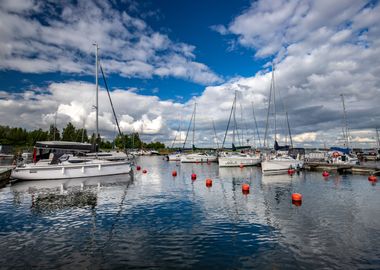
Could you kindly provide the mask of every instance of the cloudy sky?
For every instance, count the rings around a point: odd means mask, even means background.
[[[278,137],[284,142],[287,131],[285,117],[287,111],[295,146],[343,145],[342,128],[344,124],[342,94],[345,101],[347,120],[353,146],[376,146],[376,128],[380,127],[380,1],[341,0],[337,1],[307,0],[219,1],[215,0],[193,1],[178,1],[162,0],[140,1],[129,0],[91,1],[87,0],[69,1],[0,0],[0,124],[31,129],[47,129],[57,114],[57,125],[60,130],[70,121],[79,128],[84,125],[91,133],[95,126],[95,56],[94,41],[99,44],[99,58],[108,79],[112,98],[123,132],[139,132],[146,141],[159,140],[170,146],[180,127],[182,136],[177,136],[177,141],[183,140],[196,102],[196,146],[215,146],[223,140],[235,92],[237,93],[236,120],[240,139],[255,145],[259,144],[253,115],[255,115],[262,144],[266,125],[272,72],[271,63],[275,65],[276,113]],[[116,134],[115,124],[103,82],[100,82],[99,126],[103,137],[110,139]],[[272,145],[274,129],[274,109],[273,105],[269,115],[268,140]],[[231,129],[225,142],[232,142]]]

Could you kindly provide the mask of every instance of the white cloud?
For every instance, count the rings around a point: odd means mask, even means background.
[[[339,1],[335,3],[323,1],[255,1],[250,8],[234,19],[226,29],[237,38],[241,45],[253,48],[257,56],[272,56],[276,62],[276,89],[282,94],[277,96],[278,131],[282,140],[287,130],[284,115],[283,102],[287,109],[295,145],[321,146],[342,143],[343,110],[340,94],[344,93],[348,122],[354,146],[375,146],[375,129],[380,123],[379,61],[380,57],[380,32],[379,3],[374,3],[363,8],[363,1]],[[243,138],[252,141],[255,134],[252,107],[253,102],[262,142],[265,128],[271,75],[268,62],[258,73],[251,77],[237,77],[220,85],[206,87],[201,94],[184,103],[162,100],[155,96],[139,95],[137,89],[115,89],[112,93],[113,101],[124,132],[143,131],[145,138],[160,140],[170,145],[182,118],[182,141],[187,130],[193,107],[193,103],[197,101],[196,130],[196,145],[209,145],[214,141],[213,121],[214,121],[219,142],[223,139],[235,90],[240,91],[236,116],[240,127],[249,127]],[[87,116],[85,124],[90,131],[94,129],[94,112],[91,108],[95,100],[93,84],[78,82],[51,83],[45,91],[16,94],[0,92],[0,111],[2,124],[25,127],[31,129],[48,126],[52,122],[55,111],[59,108],[58,122],[61,129],[69,120],[82,127],[82,115]],[[107,70],[118,70],[129,77],[134,73],[140,76],[174,76],[200,82],[217,80],[216,74],[208,73],[208,67],[194,61],[194,48],[184,44],[175,44],[163,35],[154,37],[150,34],[137,46],[133,46],[134,59],[128,50],[117,50],[124,62],[133,61],[132,68],[123,68],[123,62],[116,59],[110,58],[103,62]],[[103,134],[114,134],[114,123],[106,94],[103,90],[100,95],[100,124]],[[103,48],[105,56],[114,47],[119,48],[116,40]],[[168,46],[174,49],[156,60],[156,50],[167,50]],[[140,21],[136,24],[141,30],[149,27]],[[126,16],[124,23],[135,19]],[[1,53],[6,53],[7,49],[1,48]],[[244,111],[241,118],[240,104]],[[17,43],[23,53],[24,47]],[[273,133],[271,124],[269,133]]]
[[[98,2],[81,0],[74,3],[66,3],[62,6],[44,1],[7,1],[2,2],[0,9],[0,59],[0,70],[15,70],[28,73],[60,72],[92,74],[93,70],[93,58],[94,50],[92,44],[95,40],[99,45],[102,62],[108,71],[126,77],[132,77],[149,78],[153,76],[169,76],[182,78],[191,81],[206,85],[221,82],[221,78],[205,65],[195,61],[194,51],[196,47],[187,44],[172,42],[167,35],[156,32],[147,25],[143,20],[131,16],[124,11],[118,11],[107,1]]]

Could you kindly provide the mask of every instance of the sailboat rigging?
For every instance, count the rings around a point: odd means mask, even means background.
[[[32,163],[23,164],[15,168],[12,172],[11,177],[22,180],[34,180],[63,179],[102,176],[110,175],[127,174],[132,172],[130,163],[127,159],[126,153],[105,153],[96,151],[91,153],[92,148],[91,144],[85,143],[68,142],[60,141],[36,142],[34,150],[34,159]],[[99,138],[98,113],[98,87],[98,53],[99,49],[97,43],[95,43],[95,61],[96,105],[94,106],[96,111],[96,138]],[[39,159],[37,159],[37,150],[38,152]]]
[[[303,167],[303,162],[300,161],[293,158],[286,153],[285,155],[284,151],[289,151],[289,145],[280,146],[278,143],[277,124],[276,94],[274,70],[274,66],[272,63],[272,69],[271,84],[270,88],[268,109],[266,126],[264,142],[264,146],[267,146],[268,132],[270,111],[271,107],[271,100],[273,96],[273,107],[274,129],[274,144],[275,156],[271,155],[267,156],[266,160],[262,162],[262,172],[265,174],[274,174],[288,172],[286,171],[290,168],[298,169]],[[293,145],[291,136],[289,120],[287,111],[285,111],[286,120],[287,124],[288,132],[292,147]]]

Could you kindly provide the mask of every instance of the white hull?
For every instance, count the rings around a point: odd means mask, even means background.
[[[169,162],[170,161],[180,161],[181,159],[181,154],[171,154],[167,156]]]
[[[293,159],[273,159],[271,160],[266,160],[261,163],[262,171],[263,174],[276,174],[287,173],[288,169],[291,168],[297,169],[298,168],[302,168],[303,166],[303,162]]]
[[[181,155],[180,161],[183,163],[195,163],[212,162],[217,162],[217,156],[204,154],[189,154],[187,155]]]
[[[254,166],[260,164],[261,160],[261,158],[260,157],[250,156],[229,156],[225,157],[220,157],[218,158],[219,166],[222,167],[238,167],[242,165],[245,166]]]
[[[115,161],[115,162],[100,160],[92,161],[86,163],[74,164],[64,163],[52,165],[35,163],[37,164],[28,164],[23,167],[18,167],[13,170],[11,176],[13,178],[23,180],[47,180],[64,179],[75,178],[90,177],[112,175],[123,174],[127,174],[131,172],[131,167],[129,162],[125,161]]]

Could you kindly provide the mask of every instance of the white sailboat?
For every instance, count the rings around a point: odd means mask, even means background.
[[[183,154],[179,150],[175,152],[167,155],[167,157],[166,157],[168,161],[180,161],[181,159],[181,155]],[[177,138],[177,135],[179,135],[179,140],[180,142],[182,138],[181,133],[181,122],[180,122],[178,130],[174,139],[171,146],[171,149],[173,149]]]
[[[89,177],[124,174],[131,173],[131,164],[124,153],[109,153],[104,154],[97,152],[90,154],[91,148],[91,144],[68,142],[37,142],[34,151],[33,162],[17,166],[11,173],[11,177],[20,180],[49,180]],[[98,137],[98,69],[99,65],[98,58],[98,45],[95,43],[96,49],[96,107],[96,137]],[[41,159],[37,161],[37,149],[41,155],[43,151],[48,151],[49,158]]]
[[[194,163],[213,162],[217,162],[217,158],[218,159],[216,154],[201,152],[197,152],[199,153],[182,154],[180,155],[180,159],[181,163]],[[195,149],[195,124],[196,106],[196,102],[194,105],[194,109],[190,122],[185,141],[183,145],[183,149],[185,146],[191,123],[193,124],[192,145],[193,149]]]
[[[277,150],[288,150],[289,147],[280,147],[277,142],[277,138],[276,115],[276,107],[274,75],[274,68],[272,65],[272,76],[270,90],[268,109],[267,122],[267,128],[266,128],[264,144],[267,136],[267,131],[270,111],[272,92],[273,90],[273,97],[274,119],[274,131],[275,151],[276,151],[274,155],[268,155],[265,160],[261,162],[262,174],[277,174],[286,173],[290,168],[295,169],[301,169],[303,166],[303,161],[294,158],[285,153],[281,153],[281,152]],[[290,128],[288,118],[287,119],[289,134],[290,136]],[[286,112],[286,117],[288,116]]]
[[[261,156],[251,152],[244,152],[246,153],[238,152],[225,152],[219,155],[218,160],[219,167],[233,167],[248,166],[252,166],[260,164],[261,160]],[[223,149],[224,143],[226,138],[232,114],[234,119],[233,137],[232,145],[235,149],[235,131],[237,130],[236,117],[235,115],[236,111],[236,103],[237,93],[235,90],[235,94],[228,123],[222,146]]]

